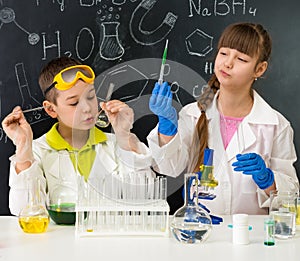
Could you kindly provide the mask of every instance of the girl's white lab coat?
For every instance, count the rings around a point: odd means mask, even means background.
[[[236,154],[254,152],[260,155],[264,159],[266,164],[274,173],[277,190],[299,190],[299,184],[295,169],[292,164],[296,161],[296,155],[293,140],[293,131],[288,121],[279,113],[273,109],[254,91],[254,103],[251,112],[244,118],[225,151],[220,131],[220,115],[216,105],[217,94],[216,94],[211,106],[207,109],[206,114],[209,124],[209,148],[214,149],[214,156],[213,161],[215,178],[219,181],[219,185],[214,189],[217,196],[214,200],[202,200],[201,203],[207,206],[213,213],[220,214],[248,213],[249,214],[267,214],[269,201],[266,193],[257,186],[253,180],[251,175],[245,175],[241,172],[237,172],[233,171],[232,163],[236,161]],[[153,157],[156,162],[156,170],[163,174],[175,177],[184,172],[188,164],[190,147],[193,146],[192,141],[193,134],[197,121],[201,114],[196,102],[185,106],[179,113],[178,132],[172,140],[166,145],[159,147],[158,142],[157,127],[151,131],[148,137],[148,143]]]
[[[60,174],[62,174],[68,186],[77,192],[77,176],[69,156],[66,151],[60,152],[50,147],[46,141],[45,134],[39,138],[33,141],[33,150],[35,159],[31,167],[17,175],[15,171],[14,155],[11,159],[10,174],[9,182],[10,188],[9,205],[11,214],[18,215],[20,211],[27,203],[27,186],[26,180],[30,177],[37,176],[41,178],[41,190],[45,199],[47,191],[51,195],[56,187],[61,183],[60,178]],[[106,133],[107,138],[106,142],[100,143],[95,146],[96,156],[89,176],[89,180],[95,180],[96,178],[105,177],[108,182],[112,175],[120,175],[132,173],[136,171],[146,170],[147,174],[152,175],[149,171],[152,159],[149,149],[142,143],[138,144],[141,154],[123,150],[118,147],[113,134]],[[114,193],[111,191],[106,191],[106,193]]]

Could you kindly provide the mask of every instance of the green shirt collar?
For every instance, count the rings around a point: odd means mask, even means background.
[[[59,150],[63,150],[65,149],[69,151],[78,151],[78,149],[73,148],[68,142],[64,140],[64,139],[60,134],[57,129],[58,123],[55,123],[52,127],[46,134],[46,140],[49,145],[50,146],[54,149]],[[79,151],[83,150],[99,143],[105,142],[107,139],[106,134],[97,128],[95,127],[90,130],[90,134],[88,139],[85,145]]]

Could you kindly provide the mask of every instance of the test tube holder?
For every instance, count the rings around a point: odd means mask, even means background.
[[[166,182],[161,182],[161,179],[157,179],[155,191],[160,191],[159,196],[147,198],[149,197],[142,198],[140,197],[130,199],[126,198],[109,198],[98,192],[92,198],[92,200],[79,200],[76,205],[76,217],[75,232],[77,238],[107,236],[120,236],[124,235],[129,236],[169,236],[169,206],[166,200],[166,195],[162,195],[166,190]]]
[[[99,236],[112,235],[133,235],[164,236],[168,236],[169,224],[169,204],[164,200],[150,200],[147,202],[140,203],[134,202],[112,202],[108,200],[99,201],[99,206],[90,207],[78,206],[76,209],[76,237],[83,237]]]

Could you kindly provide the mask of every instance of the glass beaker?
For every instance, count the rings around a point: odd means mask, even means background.
[[[77,198],[77,173],[76,169],[77,163],[77,156],[75,152],[63,151],[58,152],[58,164],[59,180],[56,186],[53,190],[49,192],[48,197],[48,202],[47,207],[49,214],[51,218],[56,224],[63,225],[74,225],[76,220],[76,213],[75,209]],[[72,159],[75,163],[73,165]]]
[[[49,222],[49,216],[47,211],[41,199],[40,190],[40,180],[37,178],[30,178],[27,180],[28,198],[28,202],[26,206],[21,210],[18,218],[20,226],[24,232],[29,233],[41,233],[46,232]]]
[[[188,173],[184,175],[185,179],[184,188],[185,186],[185,202],[183,206],[175,212],[172,220],[170,225],[173,236],[180,242],[185,243],[197,243],[204,242],[208,237],[212,229],[212,221],[207,211],[206,211],[198,205],[198,175],[194,173]]]
[[[297,201],[298,193],[290,191],[281,191],[275,190],[270,192],[270,202],[269,213],[270,217],[274,219],[275,223],[275,230],[274,237],[281,239],[291,238],[295,235],[296,231],[296,223]]]

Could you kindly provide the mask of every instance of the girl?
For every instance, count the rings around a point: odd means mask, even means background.
[[[155,169],[163,174],[176,177],[184,171],[197,172],[203,161],[204,149],[208,147],[214,150],[214,174],[219,183],[214,192],[217,198],[203,202],[214,213],[227,215],[236,213],[263,214],[268,214],[269,191],[274,189],[299,191],[299,184],[293,164],[297,160],[293,140],[293,131],[290,124],[281,114],[270,107],[252,87],[253,83],[264,74],[267,68],[271,50],[271,40],[268,33],[260,24],[244,23],[238,23],[227,26],[219,40],[213,75],[198,101],[187,105],[180,111],[178,124],[175,109],[172,105],[172,94],[167,83],[160,85],[156,84],[150,99],[150,108],[159,118],[158,127],[151,131],[148,137],[148,143],[156,163]]]

